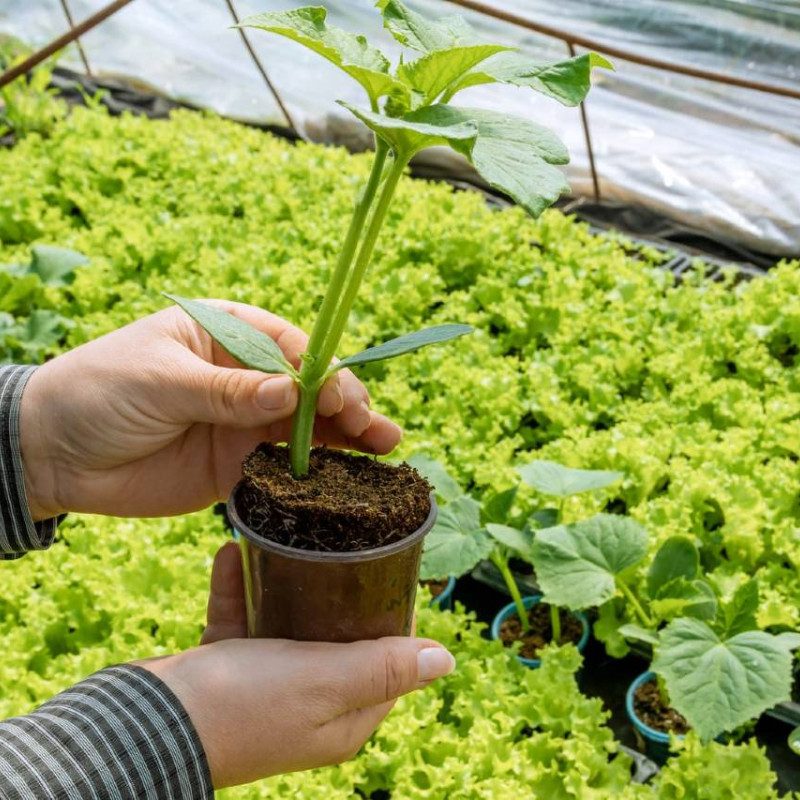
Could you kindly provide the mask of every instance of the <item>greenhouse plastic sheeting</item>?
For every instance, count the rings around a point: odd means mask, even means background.
[[[596,71],[596,84],[587,105],[603,197],[655,209],[676,220],[759,251],[783,255],[800,255],[800,101],[667,73],[615,59],[616,72]],[[506,0],[494,6],[646,55],[789,86],[800,85],[800,6],[796,2],[728,0]],[[171,97],[250,122],[281,124],[283,118],[240,42],[224,0],[137,0],[82,39],[91,65],[98,72],[138,79]],[[253,43],[304,136],[358,147],[366,142],[365,132],[334,101],[339,98],[360,102],[360,88],[320,58],[287,40],[253,31]],[[521,88],[482,85],[459,95],[460,103],[491,108],[541,120],[558,131],[573,153],[568,172],[575,194],[589,195],[593,189],[578,109],[568,109]],[[0,0],[0,29],[36,46],[62,32],[66,23],[58,0]],[[565,58],[564,43],[461,9],[443,0],[409,3],[419,10],[434,14],[461,13],[485,35],[520,48],[537,60]],[[394,56],[398,52],[369,0],[328,2],[332,24],[366,32],[376,44]],[[284,9],[303,4],[278,0],[236,0],[239,15]],[[100,8],[107,0],[69,0],[74,19],[82,19]],[[63,65],[81,68],[74,49],[63,56]],[[462,173],[467,167],[453,159],[451,169]]]

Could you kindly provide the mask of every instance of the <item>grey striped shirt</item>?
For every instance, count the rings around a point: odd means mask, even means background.
[[[204,750],[193,725],[178,699],[160,679],[140,667],[122,665],[104,669],[44,704],[29,715],[0,721],[0,799],[5,800],[130,800],[199,800],[214,797]],[[23,389],[34,367],[0,367],[0,559],[14,559],[31,550],[49,548],[59,520],[33,523],[27,506],[19,440],[19,409]],[[10,563],[0,569],[15,569]]]

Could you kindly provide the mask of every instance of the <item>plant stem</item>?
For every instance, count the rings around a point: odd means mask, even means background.
[[[528,630],[528,615],[520,592],[506,559],[502,557],[499,553],[495,552],[491,557],[492,562],[497,566],[503,578],[516,606],[523,633]]]
[[[640,621],[646,628],[654,628],[654,623],[644,610],[632,591],[623,580],[617,577],[617,584],[633,608]]]
[[[558,607],[550,603],[549,609],[550,609],[551,628],[552,632],[551,641],[557,645],[560,643],[561,635],[560,613]]]
[[[389,148],[382,140],[376,138],[376,149],[370,176],[361,196],[356,205],[338,260],[331,277],[314,325],[300,372],[300,401],[294,417],[291,435],[290,456],[293,474],[297,478],[308,474],[310,450],[312,445],[317,399],[330,359],[324,360],[322,350],[338,308],[364,225],[380,184]]]

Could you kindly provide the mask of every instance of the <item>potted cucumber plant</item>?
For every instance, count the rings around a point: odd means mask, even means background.
[[[534,89],[570,106],[581,102],[589,89],[591,68],[610,64],[593,53],[552,64],[535,63],[505,45],[484,41],[458,15],[430,21],[395,0],[378,2],[385,26],[406,51],[396,67],[362,36],[329,26],[322,6],[259,14],[243,21],[242,25],[287,37],[319,54],[358,82],[367,94],[368,108],[341,104],[374,133],[374,158],[369,178],[358,196],[299,368],[287,362],[274,340],[206,303],[170,296],[226,350],[248,368],[289,375],[299,386],[299,398],[288,449],[263,445],[245,460],[243,479],[229,498],[230,517],[241,536],[250,635],[341,641],[409,632],[422,540],[437,515],[427,483],[409,466],[386,464],[333,451],[312,448],[317,397],[324,382],[338,370],[393,357],[470,332],[469,325],[438,325],[388,341],[338,361],[333,360],[395,192],[410,160],[426,147],[449,146],[468,159],[485,180],[536,216],[569,188],[559,167],[569,161],[565,147],[549,129],[523,118],[451,104],[454,95],[475,84],[502,83]]]
[[[650,563],[644,583],[635,575],[648,553],[648,534],[639,524],[605,514],[585,521],[541,531],[532,544],[532,558],[545,599],[573,610],[600,608],[594,634],[605,641],[608,652],[618,657],[627,653],[629,640],[641,641],[653,649],[651,668],[633,681],[627,693],[626,707],[633,726],[643,739],[649,756],[662,763],[669,754],[671,737],[693,729],[705,742],[739,727],[790,696],[792,649],[800,646],[800,634],[790,632],[773,634],[757,629],[758,587],[754,579],[746,581],[728,598],[711,579],[702,576],[698,551],[692,540],[679,534],[665,539]],[[627,616],[637,621],[623,622]]]

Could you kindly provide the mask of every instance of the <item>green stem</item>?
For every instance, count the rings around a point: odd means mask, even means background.
[[[550,614],[552,634],[551,641],[558,645],[561,639],[561,632],[560,613],[558,607],[550,603]]]
[[[644,610],[632,591],[625,582],[618,578],[617,579],[617,584],[633,608],[640,621],[646,628],[654,628],[654,623]]]
[[[506,559],[496,552],[491,555],[492,562],[497,566],[503,578],[516,606],[523,632],[527,631],[528,625],[528,615],[521,594]]]
[[[290,456],[293,473],[296,479],[308,474],[309,462],[317,400],[323,377],[331,359],[323,359],[323,348],[337,311],[365,222],[380,185],[389,147],[381,140],[377,138],[375,156],[368,181],[356,206],[338,260],[331,277],[314,325],[300,372],[300,401],[294,416],[291,435]]]

